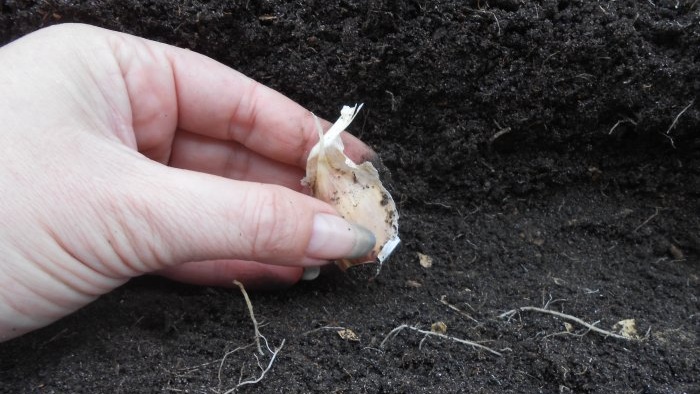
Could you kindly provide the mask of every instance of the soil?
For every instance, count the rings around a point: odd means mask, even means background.
[[[6,1],[0,2],[0,44],[54,23],[82,22],[131,33],[204,53],[282,92],[327,119],[334,119],[342,105],[363,102],[365,107],[350,129],[382,155],[391,191],[399,206],[402,244],[374,279],[367,280],[372,266],[351,271],[325,270],[320,278],[286,290],[250,293],[261,331],[273,349],[285,343],[262,381],[241,387],[240,392],[505,393],[700,393],[700,2],[688,0],[554,1],[295,1]],[[187,286],[151,276],[137,279],[53,325],[0,346],[0,392],[38,392],[222,392],[259,373],[254,346],[221,357],[232,349],[253,343],[253,327],[239,290]],[[525,310],[499,318],[505,311],[530,305],[569,314],[607,330],[623,319],[634,319],[640,340],[627,340],[601,335],[560,317]],[[448,336],[475,341],[499,352],[501,356],[449,339],[405,329],[382,344],[390,331],[403,324],[426,330],[443,321]],[[434,259],[431,268],[420,266],[418,252]],[[334,327],[350,329],[358,338],[342,337]],[[270,360],[268,352],[258,360],[265,368]]]

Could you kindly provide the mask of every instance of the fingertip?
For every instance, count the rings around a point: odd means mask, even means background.
[[[344,153],[352,160],[356,163],[360,164],[364,162],[370,162],[374,163],[378,158],[378,154],[369,146],[357,137],[347,131],[341,134],[341,138],[344,146]]]
[[[319,213],[314,216],[312,233],[306,251],[307,256],[313,259],[322,260],[333,260],[345,258],[352,259],[357,258],[366,254],[373,249],[376,243],[376,237],[371,231],[361,226],[350,223],[341,217],[330,214],[323,213]]]

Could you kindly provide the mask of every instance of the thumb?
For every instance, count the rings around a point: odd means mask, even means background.
[[[136,257],[135,261],[124,261],[127,265],[144,273],[187,262],[221,259],[233,259],[292,266],[313,266],[322,264],[329,260],[358,257],[368,252],[376,242],[373,234],[363,227],[352,224],[339,217],[334,209],[324,202],[281,186],[232,180],[203,173],[158,166],[160,173],[140,190],[135,190],[128,200],[122,225],[129,241],[134,239],[133,252],[119,255]]]

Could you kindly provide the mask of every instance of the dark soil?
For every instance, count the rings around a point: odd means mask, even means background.
[[[400,207],[402,246],[372,282],[357,272],[326,271],[321,278],[284,291],[250,294],[263,333],[273,347],[286,341],[265,379],[242,392],[373,392],[394,393],[473,392],[496,393],[700,393],[700,2],[690,0],[548,1],[277,1],[6,1],[0,2],[0,43],[51,24],[78,20],[203,52],[286,94],[327,119],[335,119],[341,105],[364,101],[366,107],[350,129],[379,152],[391,174],[391,190]],[[224,352],[253,341],[253,328],[239,290],[185,286],[156,278],[140,278],[54,325],[0,346],[0,388],[5,392],[177,392],[206,393],[229,389],[258,371],[253,347],[231,354],[218,372]],[[527,311],[506,319],[498,316],[514,307],[546,305],[609,330],[618,320],[634,319],[642,341],[626,341],[599,335],[574,324],[573,335],[553,335],[565,331],[564,319]],[[390,330],[404,323],[429,330],[438,321],[446,323],[447,335],[477,341],[502,353],[500,357],[466,345],[405,330],[379,348]],[[328,326],[352,329],[360,341],[344,340],[333,329],[312,330]],[[434,258],[431,269],[419,265],[417,252]]]

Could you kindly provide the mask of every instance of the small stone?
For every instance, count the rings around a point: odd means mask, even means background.
[[[669,249],[669,253],[677,260],[683,260],[684,258],[684,254],[676,245],[672,244],[670,244]]]
[[[410,288],[418,288],[422,287],[422,284],[420,282],[413,280],[407,280],[406,282],[406,286]]]

